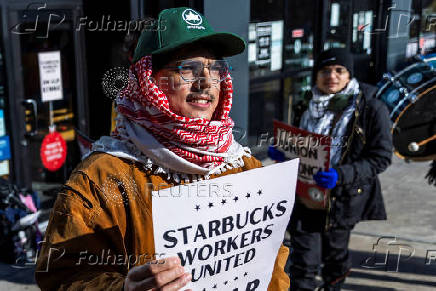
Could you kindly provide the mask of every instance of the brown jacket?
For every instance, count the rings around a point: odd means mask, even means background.
[[[153,258],[159,259],[159,255],[155,256],[151,204],[151,187],[147,187],[147,182],[156,185],[169,184],[165,177],[144,169],[142,164],[103,153],[93,153],[76,168],[56,199],[37,264],[35,276],[38,285],[43,290],[122,290],[125,277],[129,269],[136,265],[143,264]],[[289,278],[283,270],[288,256],[288,249],[282,245],[277,255],[272,278],[268,290],[289,290]],[[245,167],[227,170],[223,175],[237,173],[262,166],[258,159],[244,157]]]

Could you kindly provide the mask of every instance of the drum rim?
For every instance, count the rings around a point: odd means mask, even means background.
[[[433,69],[431,65],[430,65],[426,62],[422,60],[408,66],[392,76],[393,79],[398,80],[399,76],[400,76],[409,70],[421,64],[422,65],[424,65],[428,66],[432,71]],[[376,98],[380,98],[379,97],[389,84],[393,84],[393,80],[392,82],[390,79],[381,87],[380,88],[376,94]]]
[[[427,57],[427,59],[425,55],[424,55],[420,58],[425,62],[433,61],[436,60],[436,56],[434,53],[431,57]]]
[[[395,73],[394,78],[398,75],[402,75],[404,73],[408,70],[414,67],[419,65],[420,64],[425,65],[431,68],[433,68],[430,65],[423,61],[418,61],[420,62],[417,62],[413,64],[408,66],[400,71],[396,74]]]
[[[408,160],[418,162],[424,162],[429,161],[436,160],[436,154],[428,155],[430,156],[420,157],[415,157],[405,156],[401,154],[396,150],[394,150],[394,154],[401,159],[406,160]]]
[[[403,98],[403,100],[407,98],[410,99],[409,96],[415,96],[415,92],[416,93],[423,88],[425,88],[428,84],[435,83],[436,81],[436,77],[435,77],[431,79],[417,87],[409,93],[408,92],[407,97]],[[412,100],[411,101],[399,114],[398,118],[407,107],[411,104],[412,104],[416,103],[422,94],[420,92],[417,97]],[[398,108],[403,104],[399,102],[392,110],[389,115],[392,120],[393,114],[397,113]],[[396,118],[393,128],[397,124],[398,120]],[[422,92],[427,92],[428,88]]]

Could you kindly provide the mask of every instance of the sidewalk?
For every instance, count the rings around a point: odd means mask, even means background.
[[[19,291],[30,290],[28,291],[40,290],[36,285],[34,279],[34,268],[21,269],[17,269],[5,264],[0,263],[0,290],[15,291]]]
[[[388,216],[388,221],[361,222],[354,229],[350,244],[353,257],[353,270],[346,284],[347,290],[434,290],[436,286],[436,218],[434,214],[436,207],[436,187],[428,185],[424,178],[429,168],[429,162],[421,163],[407,163],[394,156],[392,165],[380,177],[382,189]],[[374,260],[374,250],[376,255]]]
[[[393,239],[381,239],[377,245],[378,237],[373,237],[353,234],[351,238],[350,246],[353,262],[353,269],[344,286],[344,290],[376,290],[380,291],[389,290],[412,290],[414,291],[435,290],[436,286],[436,245],[398,240],[394,243],[388,243]],[[376,244],[374,253],[373,248],[373,244]]]
[[[429,162],[415,163],[407,163],[394,156],[390,167],[380,175],[381,184],[388,217],[388,221],[380,221],[360,222],[353,231],[350,242],[353,264],[352,271],[345,284],[344,290],[376,290],[380,291],[389,290],[436,290],[436,215],[434,215],[436,207],[436,187],[428,185],[424,178],[429,168]],[[258,152],[264,166],[273,163],[264,153]]]

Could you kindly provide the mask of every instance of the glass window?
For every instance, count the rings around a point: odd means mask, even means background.
[[[414,0],[411,4],[410,10],[397,12],[397,15],[393,14],[396,16],[399,14],[403,15],[404,20],[399,19],[398,27],[407,27],[406,36],[408,37],[408,41],[406,49],[406,55],[405,53],[406,59],[420,53],[420,45],[419,41],[420,37],[420,25],[423,19],[421,15],[420,1]],[[390,33],[390,38],[400,35],[400,31],[394,31]]]
[[[250,98],[249,111],[250,115],[249,126],[249,135],[253,137],[259,136],[260,133],[271,133],[273,126],[273,119],[281,119],[282,113],[282,101],[280,97],[282,78],[260,83],[250,83]]]
[[[251,1],[251,18],[249,26],[249,35],[248,52],[250,75],[251,78],[268,76],[278,72],[282,69],[282,61],[284,21],[283,20],[283,0],[268,0],[266,1]]]
[[[310,88],[311,78],[311,68],[313,64],[314,22],[317,13],[318,1],[297,0],[293,1],[264,0],[262,1],[251,1],[251,21],[249,27],[249,35],[248,54],[250,69],[250,101],[249,134],[252,139],[260,133],[272,132],[274,119],[289,123],[292,123],[295,118],[293,112],[299,102]]]
[[[313,41],[314,37],[313,32],[313,27],[316,8],[316,1],[295,0],[297,1],[292,1],[290,6],[287,10],[287,15],[285,20],[284,51],[284,63],[285,69],[294,70],[311,67],[313,66]]]
[[[343,1],[331,1],[329,7],[329,12],[328,14],[330,17],[328,24],[326,39],[324,45],[324,49],[335,48],[337,47],[342,48],[347,46],[349,36],[350,20],[349,16],[351,11],[351,1],[341,0]]]
[[[426,55],[436,53],[436,0],[428,0],[426,1],[422,1],[422,9],[421,34],[420,43],[421,53]],[[419,1],[418,0],[414,0],[414,3]]]
[[[365,53],[369,55],[371,54],[371,34],[373,27],[373,10],[364,10],[362,11],[358,11],[353,13],[352,40],[352,52],[357,54],[361,54]]]
[[[3,153],[7,152],[8,147],[11,154],[11,144],[9,134],[8,124],[7,122],[9,114],[8,108],[6,86],[6,81],[4,62],[3,48],[0,46],[0,142],[1,146],[2,154],[0,158],[0,177],[7,179],[9,178],[10,170],[10,157],[6,158]],[[0,39],[1,37],[1,31],[0,33]]]
[[[284,118],[283,122],[297,126],[299,126],[299,121],[303,112],[302,111],[305,107],[304,103],[307,96],[311,89],[311,78],[312,74],[310,70],[296,75],[292,77],[289,77],[284,80],[284,86],[283,95],[284,99],[283,114]]]
[[[249,63],[250,79],[249,142],[260,132],[271,132],[272,129],[273,119],[281,118],[282,114],[282,84],[283,56],[284,15],[284,6],[285,4],[283,0],[251,0],[249,32],[248,55]]]
[[[408,34],[409,39],[407,44],[406,53],[406,57],[408,58],[418,54],[426,55],[436,53],[436,0],[429,0],[425,1],[417,0],[413,0],[412,3],[410,13],[410,24],[408,24],[409,29]]]
[[[326,41],[324,45],[324,49],[339,47],[350,47],[352,52],[355,54],[371,54],[372,41],[376,4],[377,4],[375,0],[365,1],[359,1],[355,0],[351,1],[345,0],[331,0],[329,7],[329,17]]]

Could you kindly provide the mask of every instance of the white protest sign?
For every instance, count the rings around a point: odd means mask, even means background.
[[[279,248],[283,240],[293,207],[299,159],[295,159],[287,162],[190,184],[177,186],[153,192],[152,205],[155,251],[168,257],[178,255],[186,271],[192,273],[192,282],[183,289],[202,290],[267,290]]]
[[[58,100],[62,100],[63,98],[62,78],[61,73],[61,66],[60,51],[54,51],[50,52],[44,52],[38,53],[38,58],[40,78],[41,98],[43,102]]]

